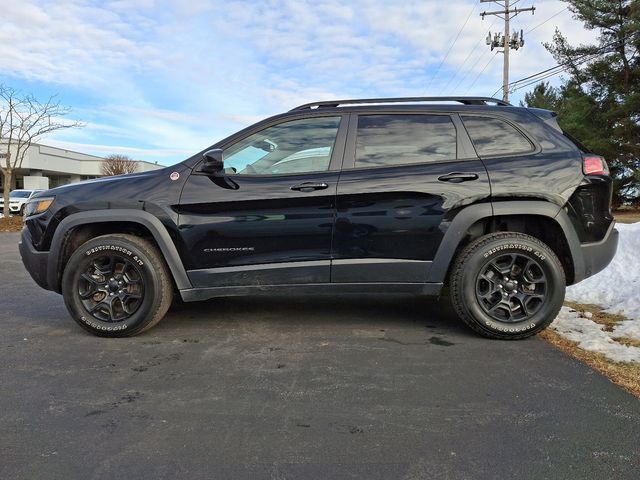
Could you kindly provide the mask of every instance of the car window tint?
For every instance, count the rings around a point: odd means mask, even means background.
[[[456,129],[450,117],[445,115],[364,115],[358,117],[358,126],[356,144],[356,167],[382,166],[431,162],[455,159],[457,150],[456,135]]]
[[[293,173],[319,172],[328,170],[331,156],[341,117],[316,117],[286,122],[269,127],[242,140],[224,150],[224,161],[225,171],[229,174],[271,175]]]
[[[502,155],[506,155],[522,153],[533,151],[533,146],[523,135],[505,121],[493,117],[473,116],[462,116],[463,121],[476,150],[479,156]]]

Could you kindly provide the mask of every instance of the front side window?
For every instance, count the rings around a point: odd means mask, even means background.
[[[290,121],[269,127],[242,140],[224,150],[224,162],[226,174],[271,175],[295,173],[320,172],[328,170],[333,149],[340,122],[340,117],[316,117],[312,118]]]
[[[390,166],[395,165],[442,161],[456,159],[457,145],[455,127],[450,117],[445,115],[363,115],[358,118],[358,125],[356,145],[356,167]]]
[[[533,146],[523,135],[512,126],[504,121],[493,117],[473,116],[462,116],[462,119],[472,141],[477,153],[479,156],[506,155],[520,154],[533,151]]]

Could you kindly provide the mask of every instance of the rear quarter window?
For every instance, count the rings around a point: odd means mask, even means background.
[[[533,151],[534,147],[528,139],[521,133],[507,122],[497,118],[485,116],[461,116],[468,133],[479,156],[505,156],[526,153]]]

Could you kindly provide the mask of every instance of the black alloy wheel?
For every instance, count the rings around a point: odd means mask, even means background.
[[[452,305],[460,318],[475,331],[489,338],[502,339],[522,339],[536,334],[548,326],[556,317],[563,303],[566,283],[564,267],[553,250],[539,239],[529,235],[515,232],[497,232],[482,236],[465,246],[457,256],[450,272],[449,282]]]
[[[128,234],[110,234],[91,239],[75,250],[66,264],[62,279],[62,291],[65,304],[73,319],[83,328],[96,335],[110,337],[120,337],[136,335],[150,328],[162,319],[170,306],[173,298],[173,281],[169,270],[158,250],[151,240]]]
[[[544,271],[538,262],[524,255],[513,253],[499,256],[490,260],[481,268],[476,280],[476,299],[486,313],[496,320],[504,322],[517,322],[528,319],[537,313],[543,304],[547,294],[547,280]]]
[[[96,258],[80,276],[78,283],[78,294],[86,311],[97,320],[108,322],[119,322],[131,317],[138,309],[142,303],[145,289],[144,280],[137,265],[120,255],[111,254]]]

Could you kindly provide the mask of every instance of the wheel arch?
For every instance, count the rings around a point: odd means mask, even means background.
[[[64,270],[63,266],[73,251],[86,241],[96,236],[111,233],[131,233],[151,239],[158,248],[170,271],[176,286],[179,290],[192,287],[177,250],[167,230],[158,218],[147,212],[141,210],[127,209],[118,210],[98,210],[75,213],[62,220],[56,229],[50,247],[47,268],[47,283],[55,291],[61,294],[61,278]]]
[[[499,231],[513,231],[530,234],[550,245],[562,262],[569,285],[579,281],[585,277],[585,268],[579,240],[565,211],[560,206],[549,202],[533,200],[529,201],[506,201],[471,205],[460,211],[453,219],[447,228],[440,246],[435,256],[428,275],[428,282],[446,282],[450,267],[458,252],[471,241],[482,235]]]

